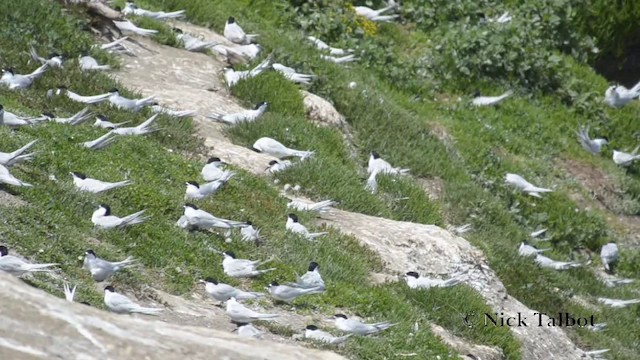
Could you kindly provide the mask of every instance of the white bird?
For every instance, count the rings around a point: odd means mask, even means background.
[[[379,173],[379,171],[372,171],[367,179],[365,186],[365,190],[372,192],[370,193],[375,193],[378,187],[377,180],[377,176]]]
[[[267,172],[273,174],[284,170],[292,166],[293,164],[290,160],[286,160],[279,162],[276,160],[271,160],[268,164],[269,166],[264,170]]]
[[[607,273],[613,273],[613,268],[619,259],[619,254],[617,245],[614,243],[608,243],[602,247],[600,255],[604,268]]]
[[[393,9],[397,7],[398,5],[394,3],[384,8],[378,9],[379,10],[374,10],[368,7],[364,6],[359,6],[353,7],[357,15],[362,16],[372,21],[377,21],[388,22],[400,16],[398,15],[381,15],[385,12]]]
[[[640,304],[640,298],[636,299],[624,300],[618,299],[602,298],[598,298],[598,301],[603,304],[609,306],[613,308],[624,308],[630,305],[636,304]]]
[[[94,48],[99,48],[106,51],[110,52],[119,53],[123,53],[134,56],[136,55],[124,45],[124,41],[128,40],[128,36],[124,36],[120,38],[108,43],[102,44],[96,44],[91,47]]]
[[[499,96],[482,96],[479,90],[475,92],[472,104],[476,106],[487,106],[494,105],[498,104],[513,94],[513,91],[509,90]]]
[[[153,308],[143,307],[135,303],[130,299],[124,295],[117,293],[112,285],[104,287],[104,302],[107,308],[112,312],[120,314],[127,314],[138,313],[148,315],[157,315],[164,310],[160,308]]]
[[[93,116],[93,112],[92,114],[89,107],[85,107],[85,108],[81,110],[72,116],[65,118],[57,117],[53,114],[49,112],[41,113],[48,121],[52,121],[58,123],[73,125],[73,126],[78,125],[86,121]]]
[[[256,41],[258,34],[246,34],[242,28],[237,24],[234,17],[229,17],[225,25],[223,33],[224,37],[234,43],[244,45],[249,44]]]
[[[252,122],[256,120],[263,115],[269,103],[265,102],[260,102],[251,110],[244,110],[236,113],[224,114],[217,113],[213,113],[206,118],[232,125],[238,124],[242,122]]]
[[[306,227],[298,222],[298,217],[294,214],[288,214],[287,219],[285,226],[286,229],[291,232],[302,235],[304,237],[308,240],[313,240],[318,237],[323,236],[329,234],[326,232],[310,233]]]
[[[9,153],[0,152],[0,165],[7,167],[26,161],[31,160],[36,153],[23,154],[28,150],[39,140],[33,140],[19,149]]]
[[[156,12],[140,8],[132,2],[127,2],[122,12],[125,15],[130,15],[132,14],[138,16],[146,17],[157,20],[177,19],[185,15],[186,10],[180,10],[172,12],[168,12],[160,11]]]
[[[387,329],[391,327],[396,325],[389,322],[382,322],[370,324],[366,324],[352,319],[348,319],[346,315],[342,314],[334,314],[335,324],[336,328],[344,332],[350,333],[358,335],[368,335],[376,333]]]
[[[86,54],[81,55],[78,60],[81,71],[90,71],[94,70],[99,71],[108,70],[112,69],[110,65],[100,65],[95,58],[91,57],[88,53],[84,53]]]
[[[26,273],[35,272],[45,272],[52,271],[51,266],[55,266],[60,264],[55,263],[39,264],[33,264],[27,263],[21,259],[15,256],[9,255],[9,249],[5,246],[0,246],[0,271],[3,271],[18,277]]]
[[[345,49],[335,48],[330,46],[323,41],[317,38],[312,36],[308,36],[307,39],[311,41],[316,47],[317,48],[322,51],[327,51],[328,49],[329,54],[335,56],[344,56],[354,51],[351,49],[343,50]]]
[[[32,117],[30,118],[22,117],[5,110],[1,104],[0,107],[0,125],[12,127],[27,126],[33,125],[40,121],[44,121],[45,119],[44,117],[36,118]]]
[[[599,349],[601,350],[597,350],[585,351],[585,356],[586,354],[589,358],[596,359],[604,359],[601,355],[610,351],[610,349]]]
[[[98,282],[105,281],[117,272],[123,269],[136,265],[136,260],[131,257],[128,257],[124,260],[117,262],[112,262],[99,258],[93,250],[89,249],[85,253],[83,264],[83,269],[89,271],[93,279]]]
[[[606,278],[608,279],[604,279],[604,282],[607,287],[615,287],[623,285],[627,285],[635,282],[635,279],[623,278]]]
[[[261,46],[257,44],[237,45],[232,47],[219,44],[214,46],[213,45],[213,50],[221,55],[226,57],[228,63],[237,65],[245,63],[256,58],[260,54],[262,50]]]
[[[130,185],[132,182],[128,180],[117,182],[107,182],[89,178],[85,174],[78,172],[70,172],[71,177],[72,175],[74,186],[80,191],[89,192],[94,194]]]
[[[222,265],[225,274],[231,277],[238,278],[246,278],[255,277],[268,272],[275,270],[275,268],[261,270],[257,270],[258,267],[272,260],[263,261],[242,259],[237,259],[235,253],[229,251],[223,252],[224,259]]]
[[[185,49],[189,51],[196,52],[205,52],[213,47],[219,44],[215,41],[203,41],[196,37],[185,33],[179,28],[174,27],[173,30],[176,34],[176,38],[181,41]]]
[[[125,124],[129,123],[132,121],[127,121],[119,123],[113,123],[104,115],[97,115],[96,120],[93,125],[95,127],[103,128],[108,129],[114,129],[120,127]]]
[[[55,92],[55,95],[59,95],[64,94],[69,98],[74,101],[83,103],[88,104],[95,104],[109,100],[112,94],[108,93],[98,95],[90,96],[83,96],[68,90],[66,86],[58,86]]]
[[[600,153],[603,146],[608,144],[608,140],[606,137],[602,138],[591,139],[589,135],[589,126],[583,127],[585,126],[580,126],[576,133],[578,137],[580,143],[583,148],[587,151],[594,155]]]
[[[305,329],[304,337],[308,339],[314,340],[334,345],[339,344],[344,342],[354,334],[348,334],[344,336],[338,337],[334,336],[327,332],[320,330],[314,325],[308,325]]]
[[[271,138],[267,137],[262,137],[255,142],[252,147],[256,152],[268,154],[278,158],[295,157],[306,158],[311,156],[315,153],[312,151],[304,151],[296,150],[288,148],[279,142]]]
[[[249,226],[242,227],[240,231],[242,240],[245,241],[249,242],[253,242],[257,244],[261,242],[261,240],[260,229],[253,226],[252,222],[248,221],[245,223]]]
[[[145,210],[140,211],[122,218],[115,216],[111,215],[111,210],[109,206],[102,204],[93,212],[91,220],[94,225],[101,228],[106,229],[119,228],[133,225],[141,223],[147,220],[149,217],[143,216]]]
[[[540,254],[537,254],[535,260],[535,261],[540,267],[553,269],[556,270],[566,270],[572,268],[576,268],[582,266],[582,264],[575,262],[563,262],[555,261],[551,259]]]
[[[285,285],[302,288],[308,289],[309,288],[316,288],[324,290],[325,288],[325,284],[323,280],[319,271],[319,267],[318,263],[314,262],[310,262],[308,270],[305,274],[300,277],[297,277],[296,283],[288,283]]]
[[[604,331],[607,325],[606,323],[596,323],[591,326],[586,327],[591,331],[596,332]]]
[[[232,171],[225,170],[221,167],[228,164],[224,162],[218,157],[210,157],[207,162],[203,167],[201,171],[201,175],[205,181],[214,181],[219,180],[223,178],[227,178],[229,175],[227,174]]]
[[[108,92],[112,95],[108,98],[111,104],[119,109],[127,110],[131,110],[136,112],[140,111],[143,107],[151,105],[154,101],[155,96],[151,96],[146,98],[140,99],[129,99],[124,97],[119,94],[119,89],[113,88]]]
[[[111,144],[115,139],[115,137],[112,137],[113,133],[113,131],[109,131],[109,132],[94,140],[85,142],[83,144],[84,147],[89,149],[96,150],[101,149]]]
[[[68,302],[72,302],[74,301],[75,293],[77,287],[75,284],[72,289],[67,282],[64,282],[63,284],[63,288],[65,296],[65,298]]]
[[[163,114],[178,118],[189,117],[195,115],[196,111],[194,110],[176,110],[166,107],[160,105],[156,102],[151,103],[151,109],[154,113]]]
[[[230,285],[218,282],[215,278],[207,277],[206,279],[197,281],[200,283],[205,284],[205,291],[210,297],[222,303],[233,297],[237,300],[250,300],[262,298],[266,294],[255,292],[249,292],[238,289]]]
[[[289,285],[280,285],[277,281],[272,281],[267,288],[272,297],[276,300],[283,301],[283,302],[290,303],[297,298],[304,295],[319,294],[324,292],[324,287],[304,288],[288,286]]]
[[[501,15],[495,18],[485,18],[487,22],[491,23],[495,23],[502,24],[507,23],[511,21],[513,17],[510,15],[508,11],[506,11]],[[484,14],[481,15],[484,16]]]
[[[252,70],[240,71],[236,71],[231,68],[224,68],[224,76],[226,84],[230,87],[232,87],[236,84],[243,79],[248,79],[257,76],[270,68],[271,57],[269,56],[254,68]]]
[[[458,284],[463,281],[459,278],[454,277],[447,280],[435,279],[428,278],[422,277],[416,272],[410,271],[405,274],[405,279],[409,288],[414,289],[428,289],[434,287],[441,287],[441,288],[453,286]]]
[[[524,178],[517,174],[507,173],[505,177],[505,183],[513,186],[517,188],[521,191],[535,197],[541,198],[540,193],[548,192],[552,192],[553,190],[537,187],[528,182]]]
[[[34,186],[30,184],[22,181],[18,179],[10,173],[8,169],[3,165],[0,165],[0,183],[5,183],[5,184],[17,186],[31,187]]]
[[[380,157],[376,151],[372,151],[370,154],[370,157],[368,161],[368,166],[367,170],[368,174],[381,173],[391,175],[403,175],[407,174],[410,170],[408,169],[396,168],[392,167],[389,163]]]
[[[525,241],[523,241],[519,247],[518,251],[518,255],[526,257],[536,255],[541,253],[545,251],[551,250],[551,248],[539,249],[536,248],[530,245]]]
[[[473,224],[468,223],[460,226],[450,225],[446,228],[456,235],[460,236],[472,230],[473,230],[472,225]]]
[[[45,64],[52,68],[63,68],[64,58],[59,54],[55,52],[49,54],[49,58],[44,58],[39,56],[33,46],[30,46],[30,54],[32,59],[42,64]]]
[[[630,166],[636,160],[640,159],[640,157],[637,153],[640,148],[638,145],[631,153],[628,153],[616,150],[613,151],[613,160],[616,164],[621,166],[626,167]]]
[[[640,96],[640,82],[639,82],[630,89],[628,89],[621,85],[613,85],[608,88],[605,92],[605,97],[604,102],[611,107],[618,108],[623,107],[632,101]]]
[[[235,329],[240,337],[260,339],[261,338],[263,333],[258,329],[251,324],[247,323],[239,323],[237,329]]]
[[[233,322],[240,323],[251,323],[255,321],[264,320],[272,320],[280,316],[277,314],[265,314],[259,313],[245,307],[241,304],[237,302],[235,298],[231,297],[226,303],[226,312]]]
[[[322,55],[323,54],[320,55],[321,59],[326,60],[332,62],[336,64],[341,64],[356,61],[360,59],[356,57],[356,56],[352,54],[343,56],[341,57],[337,57],[326,55]]]
[[[184,213],[185,219],[189,226],[198,229],[204,230],[214,228],[228,229],[244,227],[247,224],[243,222],[229,220],[216,217],[192,204],[188,203],[184,205]]]
[[[152,123],[158,118],[159,114],[154,114],[148,119],[142,123],[137,126],[133,127],[118,127],[112,129],[113,134],[128,136],[139,136],[144,135],[160,130],[160,128],[156,126]]]
[[[278,63],[273,63],[272,68],[280,73],[287,79],[295,83],[304,84],[311,84],[311,81],[316,77],[313,75],[297,73],[295,69],[286,66]]]
[[[149,29],[145,29],[137,27],[136,25],[127,20],[121,21],[113,20],[114,25],[121,31],[125,33],[130,33],[142,36],[149,36],[157,34],[158,32],[157,30]]]
[[[194,199],[199,200],[203,199],[215,193],[227,183],[236,173],[234,172],[228,172],[226,177],[210,182],[201,185],[194,181],[186,182],[186,188],[185,199],[188,200]]]
[[[531,238],[535,238],[534,239],[546,233],[547,229],[548,228],[542,228],[544,229],[537,230],[531,233],[530,234]]]
[[[300,211],[313,211],[321,213],[328,211],[330,207],[331,207],[337,204],[337,202],[332,200],[326,200],[314,203],[307,203],[297,200],[292,200],[287,204],[287,208],[294,209]]]
[[[8,86],[10,90],[17,90],[26,89],[30,87],[34,82],[34,81],[40,77],[49,69],[49,65],[46,63],[27,75],[15,74],[13,68],[2,68],[2,76],[0,79],[0,83],[4,84]]]

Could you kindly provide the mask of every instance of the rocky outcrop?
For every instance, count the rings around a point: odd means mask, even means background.
[[[314,94],[304,90],[300,90],[303,97],[303,103],[307,113],[308,118],[324,126],[331,126],[341,128],[346,124],[344,116],[340,114],[330,102]]]
[[[0,272],[0,313],[2,317],[0,324],[0,359],[31,360],[41,359],[96,360],[142,359],[165,360],[185,359],[194,360],[261,360],[265,359],[282,360],[344,360],[345,358],[333,353],[264,341],[243,339],[233,334],[205,328],[181,326],[155,320],[151,317],[142,317],[112,314],[83,304],[71,303],[28,285],[18,279]]]

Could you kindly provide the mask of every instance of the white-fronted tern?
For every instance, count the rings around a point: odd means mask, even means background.
[[[318,237],[323,236],[329,234],[326,232],[310,233],[306,227],[298,222],[298,217],[294,214],[288,214],[286,223],[285,228],[289,231],[303,236],[308,240],[313,240]]]
[[[229,251],[223,252],[224,259],[222,265],[225,274],[231,277],[238,278],[246,278],[255,277],[268,272],[275,270],[275,268],[261,270],[257,270],[258,267],[272,260],[263,261],[243,259],[237,259],[235,253]]]
[[[312,261],[309,265],[308,270],[305,274],[297,278],[296,283],[288,283],[285,285],[302,288],[308,289],[309,288],[325,289],[325,284],[323,280],[319,271],[319,266],[317,262]]]
[[[124,33],[134,34],[142,36],[151,36],[157,34],[158,32],[157,30],[140,28],[131,22],[127,20],[121,21],[113,20],[114,25],[121,31]]]
[[[17,257],[9,254],[9,249],[5,246],[0,246],[0,271],[3,271],[18,277],[26,273],[35,272],[43,272],[54,271],[49,267],[60,265],[56,263],[36,264],[32,264],[28,263]]]
[[[237,302],[235,298],[231,297],[226,303],[226,312],[233,322],[238,323],[251,323],[255,321],[264,320],[272,320],[280,316],[277,314],[262,314],[247,308],[241,304]]]
[[[241,238],[243,241],[252,242],[258,244],[260,243],[262,239],[260,235],[260,229],[253,226],[253,223],[250,221],[246,221],[247,226],[241,228],[240,232],[241,234]]]
[[[324,287],[304,288],[288,286],[289,285],[281,285],[276,281],[272,281],[268,287],[266,288],[269,292],[272,297],[276,300],[285,302],[290,303],[300,296],[307,295],[316,294],[320,294],[324,292]]]
[[[393,168],[388,162],[381,158],[376,151],[371,151],[369,160],[368,161],[368,166],[367,170],[368,174],[379,173],[391,175],[403,175],[407,174],[411,169]]]
[[[528,244],[527,241],[523,241],[520,245],[518,250],[518,254],[525,257],[534,256],[541,253],[545,251],[551,250],[551,248],[539,249],[536,248]]]
[[[109,119],[104,115],[98,115],[96,116],[96,120],[93,125],[93,126],[101,128],[110,129],[114,129],[120,127],[125,124],[129,123],[132,121],[127,121],[115,124],[109,121]]]
[[[111,69],[111,65],[100,65],[95,58],[94,58],[87,53],[85,53],[80,56],[78,61],[81,71],[102,71]]]
[[[29,118],[16,115],[4,109],[4,107],[0,104],[0,125],[12,127],[27,126],[33,125],[41,121],[45,121],[47,119],[44,117],[29,117]]]
[[[562,262],[553,260],[547,257],[540,254],[536,254],[535,261],[540,267],[553,269],[556,270],[565,270],[582,266],[582,264],[575,262]]]
[[[313,155],[315,153],[312,151],[303,151],[291,149],[285,146],[279,142],[271,138],[267,137],[262,137],[255,142],[252,147],[256,151],[262,153],[268,154],[278,158],[294,157],[307,158]]]
[[[228,164],[224,162],[218,157],[210,157],[207,162],[203,167],[201,171],[202,178],[206,181],[215,181],[224,178],[226,178],[230,175],[228,175],[231,171],[224,170],[222,167]]]
[[[223,33],[224,37],[230,41],[237,44],[244,45],[252,43],[256,41],[259,36],[258,34],[246,34],[242,28],[237,24],[234,17],[229,17],[225,25]]]
[[[607,273],[613,273],[613,268],[619,260],[619,253],[618,249],[617,244],[613,243],[608,243],[602,247],[600,255],[604,268]]]
[[[272,68],[280,73],[287,79],[295,83],[302,84],[311,84],[311,81],[316,77],[313,75],[297,73],[295,69],[286,66],[278,63],[273,63]]]
[[[157,315],[164,310],[161,308],[153,308],[143,307],[135,303],[130,299],[124,295],[115,292],[115,288],[110,285],[104,288],[104,302],[109,311],[120,314],[127,314],[138,313],[148,315]]]
[[[217,192],[221,188],[234,176],[235,176],[235,172],[228,172],[226,177],[200,185],[197,182],[193,181],[186,182],[185,200],[192,200],[190,199],[200,200],[205,198]]]
[[[216,41],[203,41],[196,37],[182,31],[182,29],[174,27],[173,30],[176,35],[176,38],[181,41],[185,49],[192,52],[205,52],[214,46],[220,44]]]
[[[266,102],[260,102],[251,110],[244,110],[236,113],[224,114],[217,113],[213,113],[207,116],[207,118],[220,122],[228,124],[233,125],[243,122],[252,122],[258,119],[266,110],[268,103]]]
[[[428,278],[422,277],[416,272],[410,271],[405,274],[405,279],[407,284],[409,288],[414,289],[428,289],[434,287],[441,287],[441,288],[453,286],[461,283],[462,279],[455,277],[445,280]]]
[[[288,160],[284,160],[279,162],[276,160],[272,160],[268,163],[268,167],[264,170],[270,174],[274,174],[284,170],[292,166],[293,164],[292,162]]]
[[[221,283],[216,279],[208,277],[206,279],[197,281],[200,283],[205,284],[205,291],[211,298],[222,303],[227,301],[232,297],[239,301],[246,300],[251,300],[261,298],[265,296],[265,294],[256,292],[249,292],[241,290],[227,284]]]
[[[334,345],[338,344],[343,343],[349,338],[354,334],[348,334],[344,336],[338,337],[334,336],[327,332],[320,330],[314,325],[308,325],[305,329],[304,337],[308,339],[314,340]]]
[[[5,184],[17,186],[31,187],[34,186],[30,184],[22,181],[18,179],[10,173],[8,169],[3,165],[0,165],[0,183],[5,183]]]
[[[614,162],[618,165],[623,167],[627,167],[633,164],[636,160],[640,159],[640,157],[637,153],[640,148],[638,145],[631,153],[622,152],[614,149],[612,158]]]
[[[640,81],[631,88],[632,89],[628,89],[621,85],[612,85],[605,91],[605,95],[604,102],[611,107],[616,108],[621,108],[640,96]]]
[[[150,106],[154,101],[154,96],[150,96],[146,98],[140,99],[129,99],[120,95],[118,89],[114,88],[109,91],[110,95],[108,99],[111,104],[119,109],[133,111],[137,112],[141,110],[144,106]]]
[[[33,84],[35,80],[42,76],[49,68],[49,65],[46,63],[27,75],[15,74],[14,69],[9,67],[2,69],[2,76],[0,79],[0,83],[7,85],[10,90],[20,90],[29,88]]]
[[[498,104],[513,94],[513,90],[509,90],[499,96],[482,96],[479,90],[475,92],[472,104],[476,106],[489,106]]]
[[[148,134],[159,130],[161,129],[152,123],[158,118],[159,114],[154,114],[148,119],[142,123],[134,127],[117,127],[112,129],[113,134],[128,136],[140,136]]]
[[[249,338],[253,338],[258,339],[262,338],[262,331],[261,331],[250,323],[238,323],[238,325],[237,329],[235,329],[240,337]]]
[[[17,150],[13,151],[14,152],[8,153],[0,152],[0,165],[7,167],[26,161],[31,160],[36,153],[23,154],[28,150],[36,143],[39,141],[37,139],[30,142]]]
[[[41,64],[45,64],[52,68],[63,68],[64,60],[63,56],[55,52],[49,54],[49,58],[44,58],[38,55],[34,47],[30,45],[30,55],[33,60],[38,62]]]
[[[350,333],[358,335],[368,335],[376,333],[387,329],[391,327],[396,325],[389,322],[382,322],[370,324],[363,323],[359,321],[351,319],[348,319],[346,315],[342,314],[334,314],[335,324],[336,328],[344,332]]]
[[[184,213],[185,219],[189,225],[191,227],[204,230],[215,228],[226,229],[239,228],[247,225],[246,223],[238,221],[229,220],[216,217],[192,204],[188,203],[184,205]]]
[[[232,68],[224,68],[224,76],[227,86],[232,87],[236,84],[241,80],[251,78],[257,76],[270,68],[271,57],[269,56],[254,68],[250,70],[242,71],[236,71]]]
[[[335,56],[344,56],[354,51],[351,49],[343,50],[345,49],[335,48],[330,46],[323,41],[315,37],[311,36],[307,36],[307,39],[313,43],[316,47],[317,48],[322,51],[328,51],[330,55]]]
[[[534,186],[519,175],[510,173],[507,173],[505,177],[505,183],[515,187],[521,191],[526,193],[534,197],[541,198],[540,193],[551,192],[554,190]]]
[[[579,142],[584,149],[594,155],[600,153],[603,146],[608,144],[608,140],[606,137],[602,138],[591,139],[589,135],[589,128],[588,124],[587,126],[580,126],[576,133],[578,137]]]
[[[136,260],[132,257],[128,257],[124,260],[117,262],[112,262],[99,258],[93,250],[89,249],[85,253],[83,264],[83,269],[88,270],[95,281],[100,282],[107,280],[114,274],[119,271],[136,265]]]
[[[140,211],[122,218],[112,215],[110,207],[107,205],[102,204],[93,212],[91,220],[94,225],[101,228],[106,229],[119,228],[133,225],[141,223],[147,220],[148,216],[141,216],[144,214],[145,210]]]
[[[109,182],[101,181],[96,179],[88,178],[84,173],[78,172],[70,172],[71,177],[72,176],[75,187],[80,191],[89,192],[94,194],[129,185],[133,183],[129,180],[117,182]]]

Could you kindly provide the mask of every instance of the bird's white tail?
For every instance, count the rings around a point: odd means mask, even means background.
[[[122,219],[123,221],[123,226],[128,225],[132,225],[141,223],[147,220],[149,218],[146,216],[142,216],[146,210],[143,210],[136,213],[129,215]]]
[[[338,203],[332,200],[326,200],[311,205],[310,207],[309,205],[309,210],[314,211],[325,211],[326,209],[327,208],[337,204]]]
[[[153,308],[139,307],[131,310],[133,311],[131,312],[138,313],[139,313],[147,315],[157,315],[163,311],[163,309],[161,308]]]
[[[50,268],[48,267],[60,265],[57,263],[49,263],[45,264],[29,264],[27,268],[29,272],[36,272],[53,271],[53,269],[48,269]]]

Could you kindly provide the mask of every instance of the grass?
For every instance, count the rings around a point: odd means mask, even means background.
[[[550,313],[567,312],[585,314],[593,312],[571,300],[576,296],[590,300],[596,297],[633,298],[636,287],[608,289],[585,268],[561,273],[542,269],[516,255],[517,245],[538,227],[549,227],[551,258],[568,260],[580,246],[597,252],[602,244],[622,237],[604,218],[611,215],[598,209],[587,211],[575,201],[575,194],[589,194],[558,163],[566,158],[609,173],[615,186],[623,189],[624,205],[619,212],[637,215],[639,187],[636,170],[623,171],[610,162],[611,149],[635,147],[633,120],[637,105],[614,111],[590,99],[602,94],[607,82],[582,64],[571,63],[571,87],[585,96],[568,105],[563,97],[517,89],[517,95],[497,108],[477,109],[467,106],[470,92],[454,80],[444,90],[395,80],[399,76],[381,71],[380,56],[368,58],[370,67],[354,65],[343,67],[323,62],[294,26],[287,2],[151,0],[138,2],[141,7],[166,10],[186,9],[191,22],[210,25],[220,33],[228,16],[234,15],[247,32],[260,32],[260,44],[281,63],[319,76],[309,90],[332,101],[350,124],[356,155],[348,153],[339,130],[317,127],[306,120],[298,88],[272,72],[238,84],[233,93],[249,105],[264,100],[271,104],[262,120],[228,129],[228,135],[238,144],[249,145],[262,136],[271,136],[291,147],[318,151],[316,157],[277,176],[281,181],[300,184],[308,195],[319,200],[329,198],[339,201],[343,209],[400,220],[439,224],[472,222],[475,230],[467,238],[484,252],[510,294],[534,309]],[[476,343],[499,346],[510,360],[521,358],[518,343],[506,329],[494,328],[488,331],[464,327],[458,319],[466,312],[488,312],[480,296],[466,287],[413,292],[396,283],[372,287],[365,280],[369,271],[383,271],[377,256],[334,230],[320,248],[283,232],[285,202],[266,181],[243,172],[213,199],[202,202],[202,207],[218,216],[251,220],[264,229],[270,241],[258,249],[235,240],[229,245],[216,235],[181,232],[172,225],[181,213],[182,182],[198,178],[200,166],[191,122],[162,118],[165,131],[141,140],[123,139],[104,151],[91,153],[74,145],[102,134],[86,125],[72,128],[52,124],[11,132],[3,129],[0,144],[9,151],[36,137],[42,139],[37,148],[50,150],[15,172],[38,187],[15,191],[32,205],[0,210],[12,214],[0,229],[6,242],[27,255],[43,249],[37,260],[62,262],[65,275],[82,281],[81,295],[98,304],[100,295],[86,290],[90,282],[76,259],[89,244],[110,260],[130,255],[141,258],[146,270],[141,274],[127,272],[116,278],[130,288],[149,283],[179,294],[190,291],[195,279],[205,276],[223,277],[219,256],[209,250],[233,248],[240,257],[265,258],[277,254],[275,278],[290,279],[313,259],[320,263],[329,288],[327,296],[308,298],[309,308],[329,315],[334,307],[346,307],[349,313],[401,323],[377,339],[357,338],[342,351],[352,358],[382,359],[413,351],[429,359],[454,353],[425,330],[408,337],[414,322],[432,321]],[[25,34],[28,41],[39,43],[39,52],[56,48],[76,56],[92,40],[78,30],[81,20],[61,20],[44,14],[59,10],[56,5],[28,0],[2,26],[2,34]],[[101,93],[114,85],[109,78],[67,70],[48,73],[27,93],[0,92],[5,109],[37,113],[42,107],[70,114],[82,107],[62,99],[45,100],[43,91],[62,82],[81,94]],[[582,347],[610,349],[614,359],[632,359],[639,349],[634,336],[638,331],[637,308],[614,310],[597,307],[596,318],[609,324],[607,332],[568,331]],[[444,195],[432,202],[413,179],[382,179],[380,194],[373,195],[363,190],[367,153],[374,149],[395,166],[410,168],[413,176],[442,179]],[[152,221],[125,231],[95,232],[88,220],[96,202],[109,202],[117,215],[148,208]],[[432,35],[410,26],[380,25],[372,47],[395,42],[394,49],[413,48],[407,61],[417,61],[422,43]],[[74,193],[67,174],[71,169],[109,180],[134,179],[135,185],[95,198]],[[573,132],[578,123],[592,123],[592,132],[612,138],[612,145],[602,156],[592,157],[580,148]],[[540,185],[556,190],[539,200],[512,191],[502,183],[505,172],[515,172]],[[23,41],[16,35],[0,38],[0,49],[11,49],[3,60],[26,66]],[[637,277],[639,252],[624,248],[620,271],[622,276]],[[132,120],[132,115],[98,106],[115,121]],[[497,94],[504,90],[503,84],[483,84],[482,93]],[[252,287],[260,290],[271,278],[254,281]],[[310,215],[302,214],[301,223],[309,223]],[[57,183],[47,180],[51,173],[59,179]],[[139,122],[150,114],[134,115]],[[356,81],[356,90],[346,86]]]

